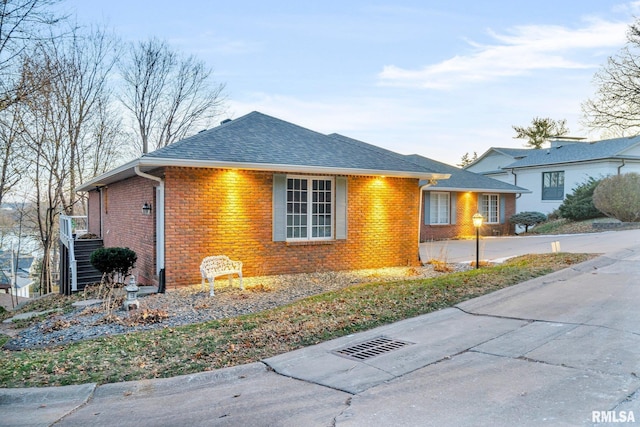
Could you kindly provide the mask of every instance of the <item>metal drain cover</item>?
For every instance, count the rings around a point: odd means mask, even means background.
[[[332,351],[336,354],[343,357],[359,361],[364,360],[399,349],[408,345],[415,344],[410,342],[397,340],[381,336],[346,348]]]

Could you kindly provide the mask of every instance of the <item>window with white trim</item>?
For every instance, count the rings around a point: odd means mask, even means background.
[[[334,209],[333,200],[334,182],[333,178],[328,177],[287,176],[286,185],[286,240],[325,240],[333,238],[333,215]]]
[[[431,192],[429,203],[429,214],[430,224],[450,224],[450,193],[444,192]]]
[[[485,222],[491,224],[495,224],[499,223],[500,216],[499,211],[499,194],[483,194],[481,197],[481,203],[480,212],[483,217]]]

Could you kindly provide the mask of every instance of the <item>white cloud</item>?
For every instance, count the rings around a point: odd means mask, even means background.
[[[345,135],[358,138],[351,133],[366,130],[373,132],[410,126],[417,122],[429,124],[428,118],[438,112],[422,106],[413,106],[403,99],[376,97],[346,99],[342,98],[333,98],[329,100],[317,100],[309,101],[290,96],[259,93],[254,93],[243,101],[230,100],[230,110],[235,118],[255,110],[308,128],[312,130],[324,133],[341,133],[352,132]]]
[[[599,64],[591,62],[591,55],[584,56],[585,51],[607,48],[615,48],[624,45],[628,23],[590,19],[584,21],[586,25],[582,28],[575,29],[559,26],[542,25],[538,26],[531,25],[514,27],[506,33],[500,33],[490,30],[486,31],[493,41],[492,45],[467,41],[474,51],[468,55],[459,55],[436,64],[413,70],[394,65],[386,65],[378,76],[380,85],[416,87],[432,89],[446,89],[456,87],[464,83],[493,80],[500,77],[524,75],[534,70],[551,69],[575,69],[596,68]]]

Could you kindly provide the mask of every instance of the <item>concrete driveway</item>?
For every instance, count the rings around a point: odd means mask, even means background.
[[[595,233],[558,235],[493,237],[480,237],[480,260],[499,261],[514,256],[537,253],[552,253],[552,243],[557,242],[561,252],[578,253],[606,253],[636,244],[640,244],[640,229],[632,230]],[[420,243],[420,258],[423,262],[431,259],[435,259],[454,263],[459,262],[475,262],[476,256],[476,240],[451,240]]]

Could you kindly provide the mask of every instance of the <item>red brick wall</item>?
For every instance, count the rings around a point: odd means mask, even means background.
[[[167,288],[200,283],[199,265],[203,257],[222,253],[242,262],[245,276],[387,267],[418,264],[418,183],[416,179],[385,178],[350,176],[347,183],[348,211],[348,232],[346,240],[306,243],[272,242],[272,216],[273,172],[172,167],[165,170],[165,268]],[[138,258],[135,273],[141,283],[158,283],[155,274],[155,212],[151,216],[142,215],[141,208],[144,202],[151,202],[155,211],[154,188],[158,184],[152,180],[136,177],[109,186],[103,194],[104,236],[105,246],[126,246],[137,252]],[[92,233],[97,222],[95,206],[99,201],[97,192],[90,192],[90,209]]]
[[[134,177],[102,188],[103,237],[105,247],[127,247],[136,252],[137,260],[133,273],[140,284],[157,284],[155,256],[155,186],[159,185],[155,181],[139,177]],[[89,201],[90,231],[99,235],[99,219],[96,214],[99,204],[99,193],[92,190]],[[143,215],[142,206],[146,201],[153,205],[152,215]]]
[[[101,235],[100,224],[100,192],[96,190],[89,192],[88,199],[88,232],[92,233],[99,236]]]
[[[192,284],[200,282],[199,265],[204,256],[222,254],[244,262],[242,273],[246,276],[368,268],[418,264],[418,231],[417,216],[418,194],[417,180],[388,178],[348,177],[348,239],[310,244],[272,242],[272,173],[231,170],[217,170],[193,168],[166,168],[166,282],[168,287]]]
[[[420,218],[420,242],[475,236],[475,229],[472,222],[472,217],[478,210],[478,193],[466,192],[456,192],[456,224],[450,225],[424,225],[424,198],[420,210],[421,214]],[[485,236],[498,235],[506,235],[513,234],[514,228],[508,221],[511,216],[515,214],[515,194],[502,194],[501,197],[505,197],[505,224],[484,224],[480,230],[480,234]]]

